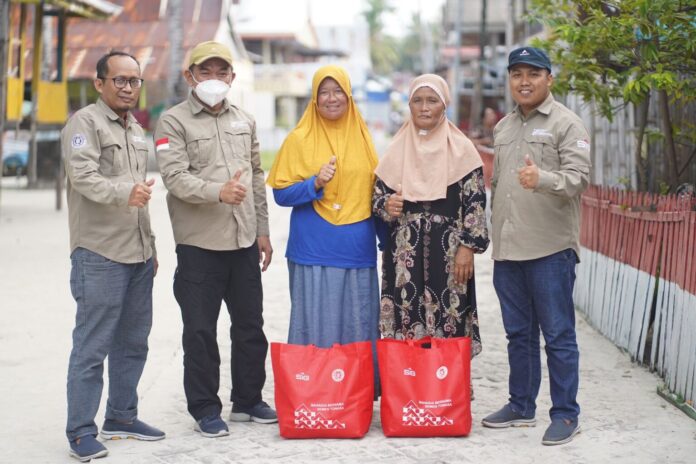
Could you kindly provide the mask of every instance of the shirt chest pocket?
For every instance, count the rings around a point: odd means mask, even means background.
[[[214,157],[216,148],[217,138],[215,133],[202,133],[194,134],[186,143],[190,164],[193,170],[199,170],[208,165],[211,159]]]
[[[504,155],[510,153],[511,149],[511,146],[515,141],[514,137],[507,135],[497,135],[494,140],[494,149],[495,155],[503,154]]]
[[[146,142],[134,142],[131,146],[136,156],[137,168],[138,173],[144,176],[146,175],[148,158],[149,154],[149,149]]]
[[[501,134],[494,137],[494,157],[496,166],[499,171],[498,176],[507,173],[510,169],[517,170],[517,158],[519,150],[517,148],[518,144],[512,136]]]
[[[250,159],[251,135],[251,131],[248,125],[242,125],[238,126],[235,126],[225,129],[224,141],[229,151],[228,151],[234,158],[248,160]]]
[[[539,166],[541,170],[550,171],[554,171],[560,169],[560,160],[558,155],[558,151],[556,147],[552,136],[528,135],[525,138],[525,142],[530,152],[529,154],[532,158],[535,164]]]
[[[125,158],[125,151],[123,148],[123,144],[111,136],[107,136],[100,140],[101,150],[99,161],[99,172],[106,176],[117,176],[122,174],[125,170],[127,161]]]

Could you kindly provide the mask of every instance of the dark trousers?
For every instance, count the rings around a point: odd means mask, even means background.
[[[174,295],[181,309],[183,323],[184,375],[184,386],[189,412],[197,420],[212,414],[221,414],[222,404],[218,396],[220,357],[217,342],[217,323],[222,301],[226,303],[231,320],[231,372],[232,382],[231,401],[242,406],[253,406],[262,400],[261,390],[265,382],[265,360],[268,348],[268,343],[263,331],[262,302],[262,288],[258,248],[255,244],[248,248],[231,251],[213,251],[186,245],[177,245],[177,268],[174,280]]]
[[[572,298],[577,260],[574,250],[568,249],[542,258],[524,261],[495,261],[493,278],[494,286],[500,301],[504,326],[508,340],[508,355],[510,367],[509,385],[510,405],[514,411],[526,417],[535,417],[536,401],[542,377],[540,355],[540,330],[544,337],[549,375],[552,404],[550,418],[576,419],[581,411],[576,399],[579,385],[579,352],[576,340],[574,304]]]

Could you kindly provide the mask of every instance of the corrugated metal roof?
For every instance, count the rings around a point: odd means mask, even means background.
[[[45,4],[57,7],[66,11],[68,15],[89,18],[99,18],[104,19],[120,13],[122,8],[116,3],[104,0],[44,0]],[[22,3],[35,4],[40,2],[37,0],[10,0],[14,3]]]
[[[68,79],[93,79],[96,74],[96,64],[100,57],[114,49],[132,54],[140,61],[144,80],[149,81],[166,80],[168,71],[169,44],[168,19],[165,11],[160,19],[160,0],[114,0],[123,7],[122,13],[107,22],[77,19],[70,20],[67,30],[66,68],[68,72]],[[199,42],[214,39],[222,20],[222,0],[182,1],[183,35],[183,48],[188,51]],[[185,53],[182,69],[188,57]]]

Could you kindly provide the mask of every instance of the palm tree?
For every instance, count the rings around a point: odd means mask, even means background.
[[[396,48],[396,40],[392,37],[382,33],[383,27],[383,16],[393,12],[395,8],[391,6],[389,0],[367,0],[368,8],[362,13],[368,23],[370,38],[370,52],[373,68],[379,73],[383,74],[392,71],[399,58]]]

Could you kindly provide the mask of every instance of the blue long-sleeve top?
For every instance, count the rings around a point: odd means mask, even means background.
[[[275,202],[280,205],[293,207],[290,222],[290,229],[286,253],[286,257],[293,262],[304,265],[317,265],[344,268],[367,268],[376,266],[376,238],[375,221],[373,217],[355,223],[343,225],[334,225],[325,220],[314,210],[312,202],[323,197],[323,189],[315,190],[314,183],[316,176],[282,189],[273,189]]]

